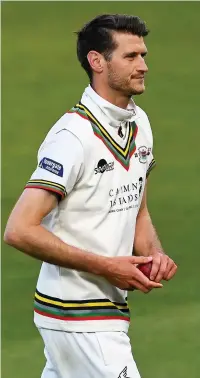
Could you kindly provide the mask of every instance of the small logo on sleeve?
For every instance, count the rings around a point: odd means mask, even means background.
[[[39,166],[39,167],[48,171],[58,176],[63,177],[63,165],[55,161],[45,157],[40,161]]]

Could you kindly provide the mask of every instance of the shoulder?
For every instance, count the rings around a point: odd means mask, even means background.
[[[150,122],[146,112],[141,108],[138,106],[136,106],[137,113],[139,118],[144,122],[150,126]]]
[[[40,146],[38,153],[40,154],[43,149],[54,150],[60,150],[60,153],[66,153],[70,151],[86,155],[86,151],[90,150],[91,145],[92,141],[91,135],[93,132],[91,124],[87,117],[83,114],[79,115],[78,112],[70,110],[71,111],[67,112],[58,119],[49,131]]]
[[[138,106],[136,106],[138,118],[139,123],[140,121],[141,127],[143,127],[148,130],[152,133],[151,128],[150,122],[146,112],[141,108]]]
[[[84,140],[86,138],[83,136],[90,134],[91,130],[91,125],[89,121],[84,115],[80,115],[78,112],[70,110],[70,111],[65,113],[53,126],[49,131],[47,135],[46,134],[46,139],[50,139],[56,135],[62,134],[63,138],[67,138],[69,133],[73,134],[75,136],[80,140]],[[64,133],[64,131],[68,131],[68,133]]]

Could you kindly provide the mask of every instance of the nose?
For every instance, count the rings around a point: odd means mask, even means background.
[[[148,72],[148,67],[143,57],[141,57],[140,62],[138,66],[138,71],[146,73],[144,72]]]

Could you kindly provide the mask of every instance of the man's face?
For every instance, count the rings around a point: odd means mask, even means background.
[[[114,32],[113,37],[117,44],[117,48],[113,51],[111,59],[107,63],[107,68],[105,74],[107,76],[107,80],[108,84],[111,88],[121,92],[126,95],[129,96],[135,95],[143,93],[145,89],[144,80],[145,73],[148,71],[144,58],[147,52],[147,49],[144,43],[143,38],[132,34],[125,33]]]

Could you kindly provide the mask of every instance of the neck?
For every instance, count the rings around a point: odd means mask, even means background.
[[[93,82],[92,81],[91,86],[96,93],[104,99],[114,105],[120,108],[125,109],[127,108],[129,102],[131,97],[128,97],[118,91],[113,89],[109,87],[104,88],[106,87],[103,85],[97,85],[97,83]]]

